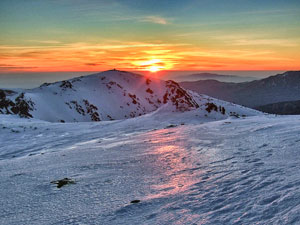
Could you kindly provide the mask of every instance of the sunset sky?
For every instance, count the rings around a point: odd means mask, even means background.
[[[300,70],[300,0],[171,0],[0,0],[0,72],[33,71],[39,72],[62,71],[100,71],[115,68],[125,70],[150,70],[154,72],[158,70]]]

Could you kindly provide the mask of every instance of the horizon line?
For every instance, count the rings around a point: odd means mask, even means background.
[[[144,72],[151,73],[156,74],[154,73],[169,72],[191,72],[196,71],[194,72],[205,71],[223,71],[221,72],[230,71],[237,71],[235,72],[241,71],[245,71],[249,72],[254,71],[252,72],[269,71],[287,71],[285,72],[292,71],[300,71],[300,67],[299,69],[295,69],[277,70],[269,70],[271,69],[263,70],[200,70],[162,70],[155,72],[151,72],[147,70],[135,70],[117,69],[115,68],[115,70],[119,71],[138,72]],[[5,74],[26,73],[62,73],[67,72],[65,73],[80,72],[103,72],[107,71],[114,70],[114,69],[108,69],[106,70],[73,70],[59,71],[61,70],[55,71],[0,71],[0,74]]]

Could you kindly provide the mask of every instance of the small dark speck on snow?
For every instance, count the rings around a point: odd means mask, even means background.
[[[133,200],[129,203],[136,204],[140,202],[140,200]]]
[[[57,188],[60,188],[65,185],[70,184],[75,184],[75,181],[69,178],[64,178],[64,179],[53,181],[52,181],[49,183],[56,184],[57,184]]]
[[[173,128],[178,126],[176,125],[171,124],[171,125],[166,126],[165,129],[169,128]]]

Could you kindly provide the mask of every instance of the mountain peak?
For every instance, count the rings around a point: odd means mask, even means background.
[[[131,118],[144,115],[151,112],[158,111],[162,108],[164,112],[184,112],[198,109],[198,113],[203,116],[211,115],[214,118],[218,117],[223,118],[237,111],[246,114],[250,112],[246,108],[241,111],[239,107],[205,96],[200,96],[197,94],[186,90],[177,83],[171,80],[165,81],[157,79],[148,78],[144,76],[130,72],[115,70],[110,70],[102,72],[49,84],[45,84],[37,88],[26,90],[21,90],[17,92],[0,91],[0,114],[16,114],[23,117],[31,117],[51,122],[71,122],[100,121]]]
[[[150,79],[140,75],[124,71],[120,71],[115,69],[72,79],[49,84],[44,84],[37,88],[29,90],[24,90],[11,96],[6,92],[1,92],[1,96],[0,113],[11,114],[17,114],[26,117],[32,117],[48,121],[63,121],[68,122],[109,120],[130,118],[143,115],[156,110],[164,104],[168,104],[171,111],[187,111],[199,107],[190,94],[179,86],[176,82],[170,81],[165,81],[154,79]]]

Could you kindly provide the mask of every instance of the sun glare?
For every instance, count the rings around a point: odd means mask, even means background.
[[[133,62],[134,65],[139,67],[140,70],[145,70],[149,71],[153,73],[157,72],[165,68],[164,67],[163,65],[164,63],[161,59],[157,59],[155,58],[145,61],[137,61]]]
[[[159,71],[161,69],[157,66],[153,66],[155,65],[151,66],[148,68],[149,71],[154,73],[155,72]]]

